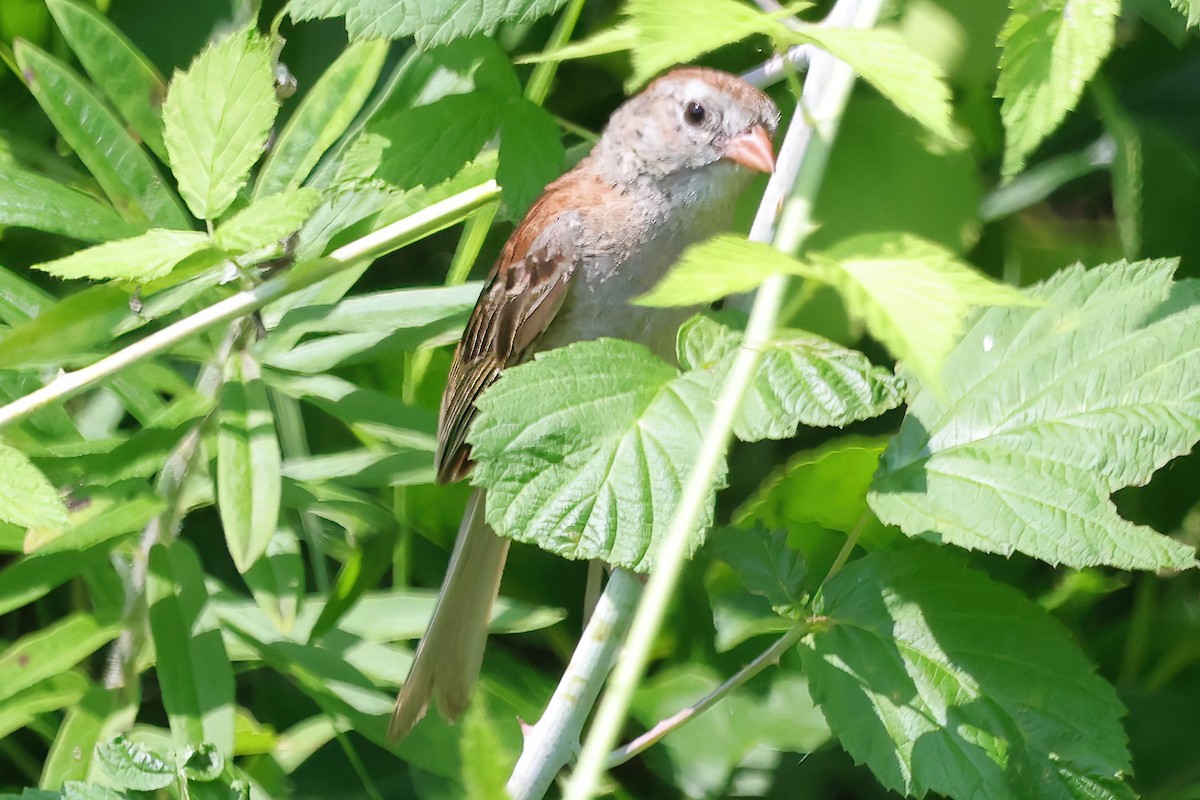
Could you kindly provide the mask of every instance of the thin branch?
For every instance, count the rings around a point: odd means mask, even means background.
[[[644,751],[687,722],[710,708],[731,692],[744,684],[767,667],[777,664],[781,657],[811,629],[811,620],[806,619],[800,621],[756,658],[699,701],[660,721],[645,733],[610,753],[606,762],[606,769],[611,769],[624,763]]]
[[[499,190],[494,180],[489,180],[386,226],[340,248],[327,257],[317,261],[296,265],[256,288],[240,292],[148,336],[86,367],[60,375],[45,386],[0,408],[0,428],[11,424],[40,409],[89,389],[123,369],[161,352],[206,329],[229,322],[254,311],[273,301],[326,279],[366,260],[372,260],[460,221],[466,215],[495,198]]]
[[[514,800],[535,800],[544,796],[555,777],[578,751],[580,733],[612,664],[632,616],[632,612],[642,591],[642,582],[636,575],[624,570],[615,570],[599,600],[576,649],[543,715],[536,725],[526,728],[524,748],[505,788]]]
[[[743,342],[731,367],[672,521],[656,555],[655,566],[632,624],[626,648],[599,706],[576,769],[565,789],[565,800],[584,800],[597,794],[609,752],[613,748],[646,665],[685,561],[688,544],[699,522],[702,509],[728,445],[736,416],[761,357],[760,347],[772,336],[788,282],[784,276],[774,276],[763,283],[755,300]],[[795,157],[795,182],[788,193],[788,173],[781,169],[770,182],[751,233],[752,240],[771,241],[784,252],[796,252],[812,228],[811,212],[840,119],[854,82],[854,71],[823,53],[814,54],[800,103],[805,113],[796,115],[780,150],[801,144]],[[883,0],[841,0],[832,13],[858,27],[872,27],[880,12]],[[790,193],[773,237],[768,235],[775,226],[775,206],[771,198]]]

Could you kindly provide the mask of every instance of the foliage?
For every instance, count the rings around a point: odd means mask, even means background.
[[[580,3],[557,0],[296,0],[263,4],[4,0],[0,27],[0,335],[0,797],[499,796],[523,743],[518,719],[537,720],[577,638],[583,570],[557,556],[649,572],[730,384],[745,379],[746,400],[727,418],[737,439],[703,489],[675,617],[656,639],[653,670],[634,694],[631,716],[650,729],[682,711],[687,723],[610,777],[624,796],[888,796],[1107,798],[1193,796],[1200,788],[1195,740],[1200,698],[1196,587],[1200,293],[1200,123],[1187,113],[1200,45],[1195,0],[904,0],[874,29],[820,23],[828,4],[765,12],[743,1]],[[745,238],[754,191],[739,212],[737,229],[694,246],[638,304],[661,307],[726,306],[684,323],[672,364],[627,341],[580,342],[512,367],[484,397],[470,439],[493,528],[518,542],[491,629],[526,635],[489,650],[475,702],[457,728],[431,716],[399,745],[386,740],[386,720],[432,606],[468,489],[432,485],[438,406],[449,356],[490,262],[541,188],[581,155],[620,97],[680,60],[740,71],[794,44],[824,49],[863,77],[846,111],[796,107],[802,76],[778,72],[768,90],[789,118],[811,114],[819,141],[838,136],[824,172],[799,175],[816,201],[778,223],[803,228],[797,253]],[[736,297],[782,275],[789,279],[780,320],[762,337]],[[747,339],[762,355],[750,375],[735,366]],[[771,672],[741,671],[773,645]],[[714,690],[719,708],[689,715]]]

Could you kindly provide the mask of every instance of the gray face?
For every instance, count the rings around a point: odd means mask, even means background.
[[[661,78],[614,113],[597,149],[599,157],[610,164],[624,180],[637,175],[661,177],[704,168],[720,162],[728,140],[759,125],[773,134],[778,124],[779,114],[773,103],[762,93],[732,76],[710,70],[683,69]]]

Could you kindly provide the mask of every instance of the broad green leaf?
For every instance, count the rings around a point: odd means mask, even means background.
[[[466,712],[462,723],[463,731],[460,747],[462,766],[462,777],[467,796],[479,800],[508,800],[511,796],[506,787],[506,782],[516,762],[516,754],[509,751],[494,719],[490,717],[484,703],[475,702],[470,705]]]
[[[708,552],[731,567],[746,590],[767,599],[774,608],[786,610],[799,607],[802,601],[802,586],[807,570],[802,555],[787,546],[787,534],[782,531],[768,531],[761,528],[749,530],[725,528],[713,533],[707,545]]]
[[[34,264],[35,268],[65,279],[89,278],[94,280],[121,279],[143,282],[164,276],[183,260],[210,247],[212,242],[206,234],[193,231],[154,229],[136,237],[97,245],[53,261]]]
[[[841,743],[856,761],[868,765],[884,787],[917,798],[931,792],[955,798],[1124,799],[1134,797],[1123,781],[1131,766],[1119,717],[1124,713],[1112,687],[1099,677],[1061,624],[1019,593],[963,566],[960,559],[934,547],[915,546],[854,561],[827,584],[814,611],[829,621],[801,643],[801,651],[810,691]]]
[[[20,691],[51,677],[69,670],[117,636],[121,629],[119,624],[102,624],[92,615],[77,612],[62,618],[14,641],[0,655],[0,700],[10,698]]]
[[[45,762],[39,784],[44,787],[60,786],[66,781],[87,779],[91,770],[92,754],[102,734],[102,728],[117,706],[117,691],[93,686],[77,703],[71,706],[58,730]]]
[[[188,229],[192,224],[175,195],[166,185],[151,159],[137,144],[121,122],[83,81],[63,64],[24,41],[14,43],[14,54],[31,91],[58,131],[95,178],[118,211],[132,222],[170,229]]]
[[[1186,15],[1188,27],[1196,27],[1200,26],[1200,3],[1196,0],[1171,0],[1171,5]]]
[[[769,244],[752,242],[742,237],[724,234],[685,249],[680,259],[652,289],[634,300],[639,305],[659,307],[708,304],[728,295],[749,291],[756,288],[767,278],[776,274],[809,274],[805,265]]]
[[[217,227],[215,242],[223,250],[234,253],[243,253],[276,245],[299,229],[310,216],[320,201],[320,194],[314,189],[303,188],[283,191],[256,200]]]
[[[1028,157],[1078,103],[1084,89],[1112,48],[1120,0],[1010,0],[1011,14],[999,37],[1002,49],[996,95],[1003,99],[1001,111],[1006,137],[1002,171],[1008,177],[1020,171]]]
[[[749,592],[732,567],[722,561],[713,561],[706,572],[704,581],[712,614],[712,622],[715,633],[713,643],[717,652],[725,653],[753,638],[771,634],[777,635],[790,629],[796,623],[789,617],[781,616],[765,597]]]
[[[154,791],[171,785],[176,779],[176,766],[139,743],[122,736],[118,736],[96,748],[96,758],[101,768],[108,777],[121,788],[139,791]]]
[[[496,178],[502,189],[501,199],[509,217],[520,219],[547,185],[561,174],[565,154],[558,125],[546,111],[529,101],[521,100],[512,104],[505,110],[500,137],[499,157]]]
[[[342,135],[363,106],[381,71],[388,49],[385,41],[365,41],[350,44],[307,93],[284,127],[262,167],[255,186],[255,197],[263,197],[299,187],[309,175],[327,149]]]
[[[420,185],[431,187],[453,176],[478,155],[483,147],[497,133],[504,115],[506,98],[487,92],[473,92],[468,94],[449,95],[431,103],[406,110],[371,124],[370,131],[387,139],[390,143],[383,155],[383,161],[376,172],[377,176],[400,188],[410,188]]]
[[[84,193],[65,186],[57,181],[20,168],[13,164],[0,163],[0,224],[15,227],[26,227],[59,234],[87,242],[100,242],[137,235],[143,228],[127,221],[109,206]]]
[[[949,87],[939,66],[911,48],[898,32],[886,29],[830,28],[813,25],[791,34],[796,41],[812,43],[853,67],[857,73],[897,107],[946,142],[958,143],[953,126]]]
[[[82,698],[88,689],[87,679],[76,672],[68,671],[50,677],[5,699],[0,702],[0,739],[32,723],[41,714],[72,706]]]
[[[73,0],[47,0],[47,6],[56,21],[59,30],[94,82],[118,110],[147,147],[165,161],[166,151],[162,136],[161,104],[166,95],[166,85],[155,67],[106,16],[93,8]]]
[[[1126,569],[1188,568],[1196,563],[1193,548],[1119,517],[1109,494],[1125,486],[1145,484],[1159,467],[1190,450],[1200,436],[1200,288],[1195,282],[1172,283],[1173,261],[1108,264],[1086,272],[1080,267],[1065,270],[1030,292],[1045,304],[1039,308],[990,309],[980,317],[948,359],[942,372],[942,396],[924,390],[913,399],[900,431],[884,455],[869,500],[881,520],[898,525],[911,537],[928,532],[960,546],[1008,555],[1017,550],[1050,563],[1081,567],[1105,564]]]
[[[63,784],[61,792],[61,800],[132,800],[130,793],[116,790],[100,783],[86,783],[75,781],[69,781]]]
[[[245,573],[265,552],[276,530],[279,516],[281,484],[281,455],[266,387],[262,382],[257,363],[248,355],[242,354],[229,359],[220,404],[217,449],[217,501],[229,551],[239,572]]]
[[[0,440],[0,520],[22,527],[65,527],[67,523],[67,509],[59,492],[35,466],[18,450]]]
[[[941,364],[961,336],[968,315],[974,306],[997,305],[1028,305],[1034,302],[1012,287],[992,281],[959,260],[952,252],[910,234],[867,234],[847,240],[823,252],[810,255],[815,274],[841,292],[851,313],[865,322],[871,334],[881,341],[927,385],[935,385]]]
[[[263,151],[278,108],[274,90],[269,43],[258,35],[238,32],[205,49],[186,71],[174,73],[163,109],[164,137],[181,194],[195,216],[209,221],[217,218],[228,209]]]
[[[189,780],[203,782],[209,782],[217,779],[225,769],[226,760],[222,752],[211,743],[206,743],[196,747],[190,747],[186,748],[181,758],[185,773]]]
[[[169,546],[157,545],[150,551],[147,591],[150,606],[149,619],[156,654],[155,669],[175,740],[196,746],[211,742],[224,752],[232,753],[234,726],[234,674],[219,631],[203,618],[209,601],[203,568],[196,553],[187,542],[176,540]]]
[[[864,354],[802,331],[784,329],[776,332],[772,341],[763,347],[764,354],[734,425],[734,433],[744,441],[789,438],[796,435],[799,426],[820,427],[843,427],[853,422],[877,416],[899,405],[903,398],[904,383],[885,368],[873,366]],[[697,316],[682,325],[679,336],[680,363],[689,368],[713,367],[720,375],[726,374],[742,341],[740,333],[706,316]]]
[[[645,571],[652,567],[655,551],[676,506],[712,409],[712,377],[699,372],[682,375],[640,346],[625,341],[601,339],[539,354],[533,362],[510,368],[479,402],[480,412],[468,434],[476,464],[472,483],[488,489],[487,518],[497,533],[573,559],[598,558],[616,566]],[[712,516],[711,492],[690,549],[698,546]]]
[[[289,12],[295,20],[345,16],[346,27],[353,39],[374,38],[397,39],[413,35],[419,47],[427,48],[478,34],[491,35],[501,22],[512,21],[526,23],[555,12],[566,0],[418,0],[398,4],[390,0],[295,0],[289,6]]]
[[[697,56],[754,34],[766,34],[782,40],[788,32],[777,14],[768,15],[749,5],[730,0],[692,0],[686,3],[659,2],[655,0],[628,0],[623,9],[637,33],[632,55],[634,70],[627,83],[627,88],[636,88],[669,67],[694,60]]]

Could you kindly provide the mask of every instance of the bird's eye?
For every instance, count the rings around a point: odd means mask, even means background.
[[[706,112],[703,106],[699,103],[695,101],[689,101],[684,108],[684,119],[691,125],[696,126],[701,124],[706,119]]]

